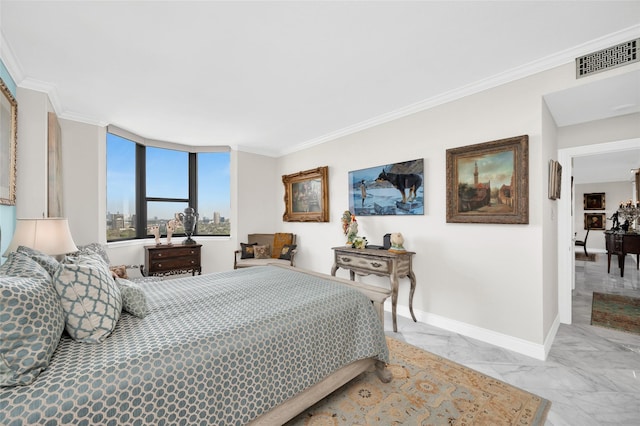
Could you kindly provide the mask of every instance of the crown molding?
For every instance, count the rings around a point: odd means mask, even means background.
[[[305,141],[279,152],[235,146],[239,150],[269,156],[280,156],[299,151],[404,117],[478,93],[573,61],[580,56],[640,37],[640,24],[639,24],[565,50],[473,83],[378,116],[363,121],[316,138]],[[61,118],[101,126],[109,124],[97,118],[65,110],[55,85],[50,83],[26,77],[20,63],[0,29],[0,56],[8,71],[18,87],[34,90],[47,93],[51,103],[57,115]]]
[[[352,125],[319,137],[301,143],[281,152],[280,155],[284,155],[299,151],[364,130],[391,121],[444,104],[493,88],[572,62],[577,57],[640,37],[640,24],[628,28],[559,52],[529,63],[506,71],[493,76],[407,106]]]
[[[0,56],[7,70],[16,84],[17,87],[18,82],[24,79],[24,74],[22,70],[23,69],[14,53],[6,39],[3,32],[0,29]]]

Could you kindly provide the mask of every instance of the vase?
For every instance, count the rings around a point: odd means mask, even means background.
[[[627,205],[621,205],[618,211],[619,216],[626,220],[628,224],[628,229],[625,231],[631,233],[636,233],[635,227],[635,223],[640,215],[640,208],[629,204]]]
[[[183,244],[187,245],[192,244],[196,244],[196,241],[191,238],[195,230],[195,227],[197,222],[198,214],[193,207],[187,207],[184,211],[184,213],[179,213],[179,218],[183,225],[185,234],[188,238],[183,241]]]

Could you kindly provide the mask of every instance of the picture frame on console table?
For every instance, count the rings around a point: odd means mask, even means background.
[[[447,207],[446,220],[450,223],[529,224],[529,198],[528,189],[529,185],[528,166],[528,134],[514,137],[446,150],[446,163],[447,177],[446,181]]]
[[[287,222],[329,222],[329,216],[328,166],[324,166],[313,169],[282,176],[285,193],[284,197],[285,207],[285,212],[282,219]]]

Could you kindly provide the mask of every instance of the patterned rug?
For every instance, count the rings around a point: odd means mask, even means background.
[[[587,256],[582,252],[575,252],[575,260],[582,261],[589,261],[594,262],[598,259],[595,253],[592,253]]]
[[[363,374],[289,422],[288,426],[310,425],[314,426],[347,425],[543,425],[551,404],[549,401],[463,366],[387,336],[391,359],[388,367],[393,374],[393,380],[387,384],[380,382],[374,372]]]
[[[593,295],[591,323],[593,325],[629,332],[636,334],[640,334],[640,298],[627,296],[594,292]]]

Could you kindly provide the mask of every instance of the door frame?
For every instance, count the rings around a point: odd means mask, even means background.
[[[568,194],[560,198],[558,206],[558,306],[560,323],[572,324],[572,291],[575,287],[574,225],[574,219],[572,214],[574,201],[572,184],[573,168],[573,158],[636,149],[640,149],[640,138],[630,139],[568,148],[558,149],[558,160],[563,168],[563,175],[561,185],[561,194]]]

